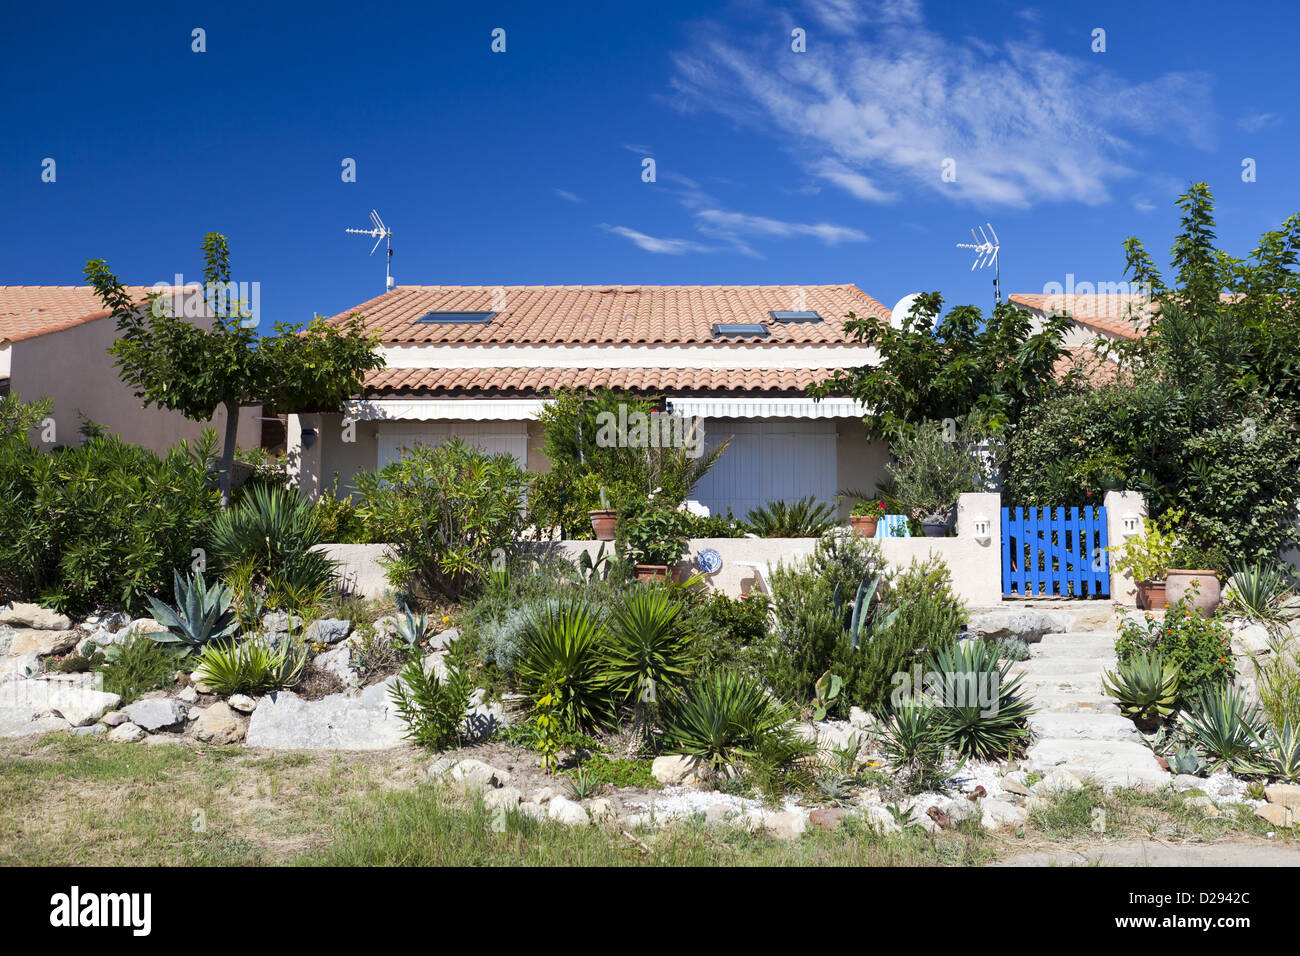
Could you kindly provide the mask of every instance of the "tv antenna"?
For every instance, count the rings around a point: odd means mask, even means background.
[[[999,242],[991,223],[986,223],[985,227],[978,227],[978,236],[975,229],[971,229],[973,243],[958,243],[956,248],[965,248],[973,251],[977,254],[970,271],[981,269],[991,264],[994,268],[995,306],[1001,303],[1000,289]]]
[[[394,280],[391,274],[391,258],[393,254],[391,244],[392,230],[385,225],[376,210],[372,209],[370,216],[372,224],[372,229],[357,229],[349,228],[344,231],[350,234],[366,235],[376,239],[370,254],[373,255],[381,242],[387,242],[386,261],[386,292],[394,289]]]

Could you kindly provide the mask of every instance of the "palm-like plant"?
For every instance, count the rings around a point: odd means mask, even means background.
[[[610,641],[605,656],[606,677],[613,692],[624,699],[635,695],[639,703],[651,703],[663,697],[678,693],[693,664],[692,639],[685,626],[681,604],[674,601],[664,588],[643,587],[638,589],[613,613],[609,630]]]
[[[323,527],[314,505],[292,488],[256,485],[245,491],[239,504],[221,513],[213,525],[212,550],[219,567],[229,569],[248,564],[253,567],[255,580],[273,585],[273,589],[316,589],[332,583],[336,563],[314,548],[323,542]]]
[[[520,686],[535,702],[549,694],[556,696],[550,710],[564,731],[591,731],[609,723],[612,711],[612,700],[604,670],[604,648],[608,633],[605,623],[593,608],[580,600],[561,599],[548,602],[529,617],[524,626],[524,643],[515,669]]]
[[[1146,720],[1169,717],[1173,713],[1181,682],[1181,671],[1175,662],[1166,661],[1158,651],[1140,652],[1119,665],[1118,672],[1109,671],[1102,674],[1102,685],[1107,693],[1116,698],[1124,715],[1137,720]]]
[[[184,577],[174,570],[173,575],[175,606],[168,605],[151,596],[148,600],[155,619],[169,629],[166,637],[154,635],[154,640],[160,643],[181,643],[192,649],[198,649],[213,641],[220,641],[233,635],[239,628],[239,622],[231,607],[233,596],[231,589],[218,581],[208,586],[200,570]]]
[[[1270,774],[1290,783],[1300,782],[1300,730],[1287,719],[1281,726],[1269,733],[1263,758]]]
[[[878,746],[893,770],[898,774],[904,788],[910,791],[921,791],[942,788],[944,775],[941,767],[947,747],[948,733],[946,721],[939,709],[917,698],[909,698],[881,716],[874,733]]]
[[[285,673],[287,663],[290,670],[294,669],[289,660],[289,647],[278,650],[265,641],[256,639],[239,642],[212,643],[206,646],[201,653],[195,675],[216,693],[223,697],[238,693],[258,695],[285,685],[286,677],[297,676]]]
[[[806,496],[792,503],[778,500],[751,510],[745,520],[760,537],[771,538],[800,537],[819,537],[836,523],[834,509],[828,504],[820,502],[810,496]]]
[[[1252,773],[1259,772],[1264,755],[1263,722],[1259,706],[1249,702],[1235,686],[1226,685],[1217,689],[1204,690],[1194,700],[1189,710],[1183,715],[1184,731],[1193,744],[1209,758],[1213,771],[1224,767],[1237,772]]]
[[[666,703],[663,716],[666,742],[674,751],[696,757],[719,769],[742,760],[761,761],[777,753],[788,762],[802,753],[795,743],[791,722],[795,716],[795,708],[769,696],[762,684],[743,672],[718,670],[704,676],[686,690],[682,696]]]
[[[1022,675],[1008,679],[1011,663],[999,661],[994,650],[978,639],[931,652],[928,669],[933,673],[932,693],[945,725],[947,741],[954,751],[963,756],[987,759],[1005,755],[1020,748],[1028,738],[1027,719],[1034,709],[1021,689]]]
[[[1289,591],[1287,576],[1281,565],[1276,562],[1259,562],[1248,564],[1235,568],[1226,586],[1226,604],[1247,616],[1262,621],[1274,621],[1280,618],[1279,604]]]

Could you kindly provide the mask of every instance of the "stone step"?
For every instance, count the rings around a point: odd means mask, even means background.
[[[1033,704],[1040,712],[1060,714],[1092,714],[1119,715],[1119,708],[1114,700],[1099,695],[1074,693],[1062,691],[1046,693],[1040,692],[1032,697]]]
[[[1077,631],[1055,632],[1045,634],[1039,643],[1049,645],[1053,644],[1109,640],[1113,643],[1119,636],[1117,631],[1108,630],[1106,631]]]
[[[1082,676],[1099,678],[1102,672],[1114,668],[1113,658],[1110,662],[1089,659],[1073,658],[1052,659],[1033,658],[1012,665],[1011,674],[1024,674],[1026,678],[1043,679],[1060,677],[1065,678]]]
[[[1031,771],[1045,774],[1057,769],[1063,769],[1077,776],[1091,778],[1107,788],[1124,787],[1160,788],[1173,778],[1156,763],[1154,754],[1140,743],[1103,740],[1050,738],[1037,741],[1026,754],[1025,767]]]
[[[1030,648],[1030,660],[1059,659],[1114,659],[1115,655],[1114,641],[1106,640],[1099,641],[1085,640],[1035,645]]]
[[[1037,737],[1045,739],[1097,740],[1141,742],[1141,737],[1131,720],[1118,714],[1107,714],[1096,712],[1081,711],[1077,712],[1041,712],[1033,714],[1028,718],[1029,729]]]

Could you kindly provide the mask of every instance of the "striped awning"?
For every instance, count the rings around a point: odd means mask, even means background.
[[[372,399],[349,402],[344,412],[349,419],[366,421],[375,420],[426,421],[441,420],[480,421],[513,421],[537,419],[546,403],[540,399],[459,398],[455,399]],[[851,399],[830,398],[819,401],[801,397],[748,398],[668,397],[668,404],[673,412],[688,417],[727,419],[801,418],[807,419],[860,418],[865,414],[865,406]]]

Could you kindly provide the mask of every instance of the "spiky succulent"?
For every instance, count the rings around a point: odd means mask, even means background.
[[[1173,713],[1181,681],[1181,671],[1173,661],[1167,662],[1159,652],[1153,651],[1148,653],[1139,653],[1119,665],[1118,671],[1106,671],[1102,677],[1102,684],[1107,693],[1117,699],[1122,713],[1130,718],[1147,719],[1169,716]]]
[[[210,642],[221,641],[234,635],[240,627],[237,618],[231,607],[233,596],[232,590],[218,580],[208,587],[200,570],[184,577],[173,570],[175,606],[168,605],[150,596],[149,601],[155,619],[169,629],[166,637],[154,636],[159,643],[181,643],[192,649],[201,649]]]

